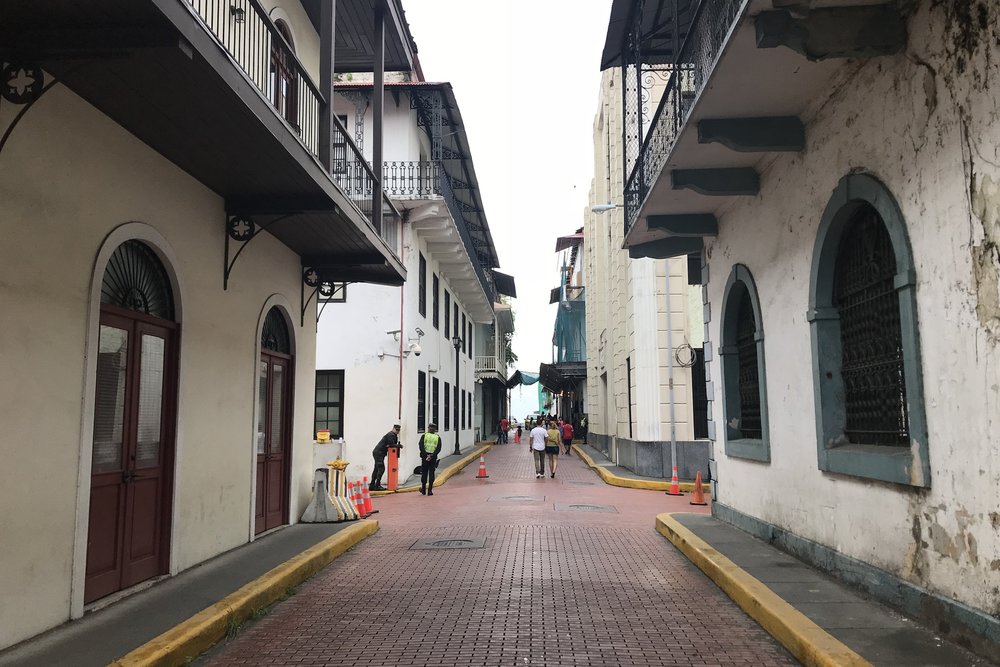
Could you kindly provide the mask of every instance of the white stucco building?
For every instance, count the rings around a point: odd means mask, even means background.
[[[0,302],[4,314],[0,334],[0,449],[6,461],[0,472],[0,650],[297,520],[311,495],[316,321],[313,280],[400,283],[407,277],[394,240],[383,235],[396,212],[386,204],[384,226],[370,213],[372,197],[353,197],[336,175],[333,160],[358,167],[363,158],[347,145],[330,109],[333,75],[342,67],[373,70],[376,54],[335,43],[333,5],[312,0],[137,0],[130,2],[49,3],[5,1],[0,29]],[[335,32],[369,44],[377,19],[385,23],[386,68],[410,71],[415,48],[402,25],[398,1],[385,3],[377,15],[367,1],[339,1]]]
[[[991,85],[1000,74],[1000,8],[993,2],[826,3],[810,12],[789,12],[762,0],[712,2],[697,11],[686,1],[614,2],[604,64],[624,73],[624,100],[635,99],[641,68],[667,70],[666,92],[645,133],[631,133],[625,177],[626,244],[634,254],[702,254],[706,370],[711,401],[715,515],[763,537],[931,624],[938,631],[994,658],[1000,648],[1000,475],[998,260],[1000,156],[1000,103]],[[639,125],[637,106],[625,103],[628,124]],[[657,14],[681,18],[655,27]]]
[[[708,477],[707,398],[700,362],[703,356],[700,293],[700,269],[689,274],[690,263],[685,255],[669,259],[630,257],[629,249],[623,247],[624,219],[621,205],[623,144],[621,77],[617,70],[604,71],[594,123],[594,175],[589,198],[590,206],[584,214],[584,246],[581,254],[587,277],[587,394],[589,431],[588,444],[603,451],[611,460],[642,475],[671,477],[671,437],[678,443],[677,470],[682,479],[693,479],[697,471]],[[650,76],[646,112],[649,117],[663,88],[661,79]]]
[[[467,449],[490,434],[504,402],[504,393],[490,390],[506,379],[506,364],[500,360],[504,333],[513,331],[510,305],[500,304],[500,294],[514,295],[513,279],[496,271],[498,261],[483,207],[462,118],[450,84],[413,81],[387,83],[384,101],[387,136],[383,163],[386,191],[403,215],[398,234],[401,259],[409,277],[402,287],[349,284],[323,307],[319,325],[317,360],[318,384],[338,389],[317,399],[316,428],[329,428],[333,437],[344,439],[343,457],[350,462],[349,479],[373,473],[372,447],[396,423],[401,424],[400,483],[407,478],[419,462],[417,442],[429,423],[436,422],[445,453]],[[353,78],[337,84],[337,110],[366,150],[370,143],[372,85]]]

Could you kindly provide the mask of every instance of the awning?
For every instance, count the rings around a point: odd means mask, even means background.
[[[495,287],[500,294],[503,294],[513,298],[517,297],[514,279],[512,276],[494,270],[493,273]]]
[[[576,233],[571,235],[558,237],[556,243],[555,251],[559,252],[570,247],[577,246],[584,242],[584,233]]]
[[[511,388],[518,385],[531,385],[539,382],[539,376],[535,374],[526,373],[516,370],[507,381],[507,388]]]
[[[550,290],[550,299],[549,303],[552,304],[558,303],[560,301],[561,287],[557,287]]]
[[[551,392],[574,391],[578,383],[585,380],[587,376],[585,361],[576,361],[574,362],[563,362],[552,364],[540,364],[539,375],[541,384]]]
[[[674,4],[665,0],[648,0],[644,5],[641,26],[641,62],[645,64],[665,64],[673,62],[674,32]],[[628,34],[633,24],[633,14],[634,0],[613,0],[609,20],[607,35],[601,62],[601,71],[622,65],[622,53],[628,40]],[[677,18],[681,29],[676,44],[683,44],[691,23],[693,10],[699,4],[691,0],[677,0]]]

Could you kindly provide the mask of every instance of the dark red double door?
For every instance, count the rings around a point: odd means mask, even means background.
[[[258,379],[258,416],[256,450],[257,454],[257,480],[255,518],[255,533],[259,534],[288,522],[290,439],[291,385],[292,375],[291,359],[289,355],[264,350],[261,354]]]
[[[98,351],[86,574],[84,598],[85,604],[167,571],[171,506],[171,486],[174,446],[173,420],[176,373],[176,325],[139,314],[106,307],[101,312]]]

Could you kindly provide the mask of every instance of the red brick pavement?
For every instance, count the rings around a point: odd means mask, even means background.
[[[685,666],[793,665],[798,663],[652,528],[655,514],[666,511],[708,511],[659,492],[608,487],[575,456],[561,456],[556,478],[536,479],[526,445],[496,446],[487,456],[489,480],[475,480],[479,467],[474,463],[428,498],[412,492],[375,499],[381,530],[304,584],[298,592],[204,661],[216,665],[500,666],[571,665],[681,665]],[[428,538],[486,538],[482,549],[410,550],[417,539]],[[556,504],[614,505],[618,512],[556,511]],[[544,500],[502,500],[506,496],[544,496]]]

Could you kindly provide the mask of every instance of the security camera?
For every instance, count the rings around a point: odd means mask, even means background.
[[[421,346],[417,343],[411,343],[409,349],[410,353],[416,356],[420,356],[422,354],[422,350]]]

